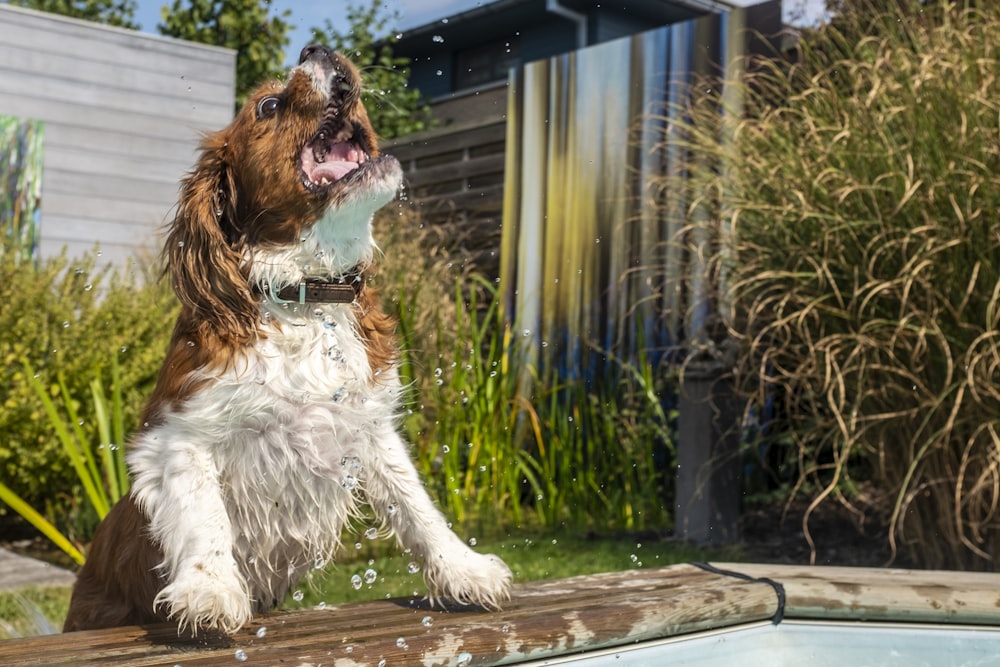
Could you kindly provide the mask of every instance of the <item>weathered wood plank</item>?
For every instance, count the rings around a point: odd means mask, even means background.
[[[691,566],[673,566],[517,586],[513,601],[500,613],[455,609],[447,612],[429,609],[421,599],[403,599],[363,603],[317,610],[286,612],[259,619],[230,639],[215,637],[198,641],[178,640],[172,627],[129,628],[0,642],[0,664],[15,666],[42,665],[233,665],[237,649],[244,652],[247,665],[381,664],[455,665],[467,653],[468,665],[511,664],[530,659],[548,657],[770,618],[778,606],[769,585],[726,579]],[[267,633],[256,636],[262,626]]]
[[[500,117],[479,120],[475,122],[449,126],[407,136],[394,140],[383,142],[381,150],[397,157],[407,167],[406,163],[414,160],[418,161],[434,156],[462,150],[479,145],[503,141],[506,131],[505,120]]]
[[[45,135],[47,144],[68,149],[112,151],[127,156],[144,156],[150,160],[162,160],[184,166],[185,171],[193,165],[197,153],[192,139],[201,136],[197,128],[187,127],[176,128],[180,137],[165,136],[165,132],[130,134],[126,134],[119,128],[89,128],[49,122],[46,126]],[[222,121],[219,126],[224,125],[226,121]]]
[[[49,13],[43,13],[3,4],[0,10],[5,30],[4,42],[32,51],[74,55],[95,62],[114,63],[133,62],[137,68],[150,71],[182,69],[185,74],[201,80],[224,84],[230,77],[225,68],[234,64],[233,51],[223,48],[183,41],[65,17]]]
[[[227,123],[232,111],[232,103],[220,104],[214,101],[219,97],[205,98],[192,92],[189,97],[178,97],[131,91],[126,89],[95,86],[71,79],[60,80],[43,78],[33,74],[6,70],[0,78],[0,92],[6,96],[25,96],[41,105],[39,113],[30,117],[50,120],[50,105],[70,104],[79,109],[89,111],[91,115],[81,118],[77,116],[65,119],[73,124],[99,128],[116,127],[109,115],[139,123],[146,119],[154,123],[199,116],[199,108],[202,116],[197,122],[216,121],[220,118],[225,118]],[[15,111],[12,107],[8,113]]]
[[[0,642],[0,664],[16,667],[74,665],[135,666],[262,665],[350,665],[354,667],[402,664],[457,665],[511,664],[639,643],[703,630],[729,628],[774,618],[779,606],[775,587],[755,579],[768,577],[781,584],[786,594],[784,618],[946,622],[1000,624],[1000,575],[990,574],[720,563],[715,567],[743,574],[753,581],[689,565],[581,577],[515,586],[514,600],[501,612],[491,613],[469,608],[431,609],[422,599],[405,598],[272,614],[255,620],[232,637],[204,636],[195,640],[179,638],[172,626],[133,627]]]
[[[48,242],[66,245],[77,243],[85,244],[91,251],[98,245],[103,257],[110,251],[110,246],[119,245],[127,245],[133,248],[134,256],[156,257],[162,244],[160,234],[162,227],[136,217],[124,220],[73,218],[54,216],[46,220],[44,231],[44,239]]]
[[[431,195],[419,198],[417,202],[421,210],[436,213],[450,211],[455,209],[469,213],[479,213],[483,211],[495,211],[499,213],[502,207],[503,185],[494,185],[461,192],[455,192]]]
[[[776,566],[757,564],[722,563],[716,566],[738,571],[754,577],[770,577],[782,581],[786,594],[785,616],[804,619],[830,619],[877,620],[975,624],[1000,624],[1000,574],[971,572],[919,571],[900,569],[877,569],[819,566]]]
[[[99,221],[116,221],[129,227],[138,226],[134,229],[117,229],[118,235],[133,235],[145,233],[146,229],[152,225],[158,233],[165,231],[164,227],[171,218],[172,209],[164,209],[159,205],[148,201],[94,196],[90,196],[85,193],[70,195],[56,191],[45,194],[48,214],[46,221],[49,232],[56,232],[61,219],[83,220],[80,216],[81,210],[98,212],[95,219]]]
[[[459,179],[464,179],[487,174],[496,174],[501,182],[504,169],[504,155],[491,155],[455,161],[432,167],[414,170],[406,175],[410,186],[415,188],[438,182]]]

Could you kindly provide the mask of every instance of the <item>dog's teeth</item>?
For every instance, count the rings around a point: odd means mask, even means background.
[[[322,185],[328,185],[330,182],[328,178],[324,176],[324,177],[321,178],[320,183]]]

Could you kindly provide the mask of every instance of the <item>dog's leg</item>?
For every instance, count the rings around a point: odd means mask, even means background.
[[[149,518],[151,537],[162,550],[164,560],[161,566],[167,583],[155,598],[154,607],[164,606],[170,618],[177,621],[180,630],[187,628],[196,633],[199,627],[215,628],[228,633],[235,632],[251,618],[251,603],[246,584],[233,555],[232,527],[221,492],[216,466],[210,454],[212,445],[186,443],[171,435],[167,426],[143,434],[128,459],[134,477],[133,492],[140,506]]]
[[[394,431],[387,431],[373,439],[372,457],[367,462],[363,474],[367,498],[378,516],[389,525],[403,547],[410,550],[424,562],[424,576],[432,598],[443,596],[463,604],[476,604],[491,609],[498,609],[503,601],[509,600],[512,575],[505,563],[495,555],[482,555],[473,551],[451,531],[443,514],[438,510],[424,488],[409,456],[408,447]]]

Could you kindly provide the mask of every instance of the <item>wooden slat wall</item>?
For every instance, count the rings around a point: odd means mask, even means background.
[[[0,113],[44,122],[44,166],[42,191],[40,256],[52,256],[66,247],[71,257],[99,246],[104,260],[120,265],[130,256],[148,257],[159,249],[159,233],[176,201],[178,182],[192,166],[200,133],[224,127],[232,117],[234,101],[235,52],[0,4]]]
[[[383,142],[382,151],[397,156],[406,174],[407,196],[416,206],[422,219],[454,256],[457,263],[472,261],[479,270],[488,275],[497,275],[503,198],[506,121],[503,115],[497,114]]]

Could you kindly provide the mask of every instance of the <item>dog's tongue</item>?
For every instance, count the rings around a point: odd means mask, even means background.
[[[347,174],[355,170],[359,167],[359,163],[348,161],[329,161],[318,164],[311,174],[310,179],[314,182],[322,184],[326,181],[333,182],[342,178]]]
[[[325,184],[335,182],[356,169],[366,160],[365,153],[355,144],[351,142],[338,142],[331,144],[323,150],[317,152],[317,147],[308,145],[304,148],[302,156],[302,165],[310,180],[317,184]]]

